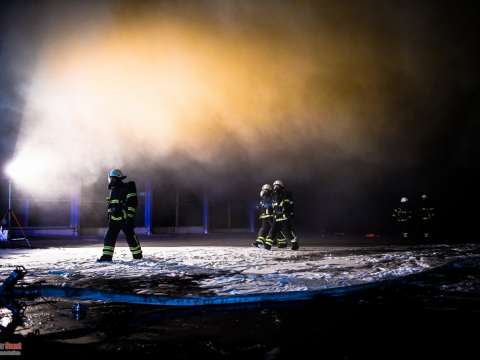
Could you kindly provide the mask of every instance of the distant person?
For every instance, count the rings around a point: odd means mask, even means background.
[[[435,209],[432,204],[430,198],[426,194],[422,194],[421,197],[419,206],[417,212],[418,219],[421,236],[425,239],[432,238],[433,226],[433,222],[435,214]]]
[[[138,202],[135,182],[131,181],[127,183],[122,182],[126,178],[119,169],[114,169],[109,172],[108,178],[110,195],[107,200],[108,229],[104,239],[103,255],[97,260],[101,262],[107,262],[112,261],[116,242],[119,233],[122,229],[124,233],[131,252],[134,259],[142,259],[142,250],[134,231],[135,223],[135,218]]]
[[[253,245],[257,247],[264,247],[268,234],[270,233],[273,226],[273,198],[272,200],[273,192],[273,187],[269,184],[264,184],[261,189],[260,194],[260,201],[258,205],[257,204],[257,209],[260,210],[259,218],[260,222],[260,226],[256,240]]]
[[[410,207],[409,201],[407,197],[403,197],[400,199],[400,203],[399,207],[395,208],[392,215],[397,223],[403,238],[408,238],[410,234],[409,234],[411,226],[412,214]]]
[[[299,250],[299,245],[295,233],[293,221],[294,217],[294,204],[291,193],[286,190],[284,183],[280,180],[276,180],[273,184],[273,191],[274,189],[273,200],[274,224],[271,233],[267,238],[265,242],[265,249],[270,250],[275,239],[279,248],[285,248],[289,240],[292,250]]]

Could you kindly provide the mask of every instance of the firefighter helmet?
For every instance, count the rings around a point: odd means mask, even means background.
[[[285,187],[283,181],[281,180],[275,180],[273,184],[274,187],[277,186],[284,188]]]
[[[406,197],[402,197],[400,200],[401,203],[405,203],[408,202],[408,198]]]
[[[272,186],[269,184],[264,184],[261,189],[260,196],[261,197],[263,197],[267,192],[271,192],[272,190]]]
[[[117,178],[122,179],[122,180],[126,178],[121,171],[122,170],[117,169],[113,169],[108,173],[109,178],[113,177]]]
[[[269,184],[264,184],[261,189],[261,190],[270,191],[272,190],[272,186]]]

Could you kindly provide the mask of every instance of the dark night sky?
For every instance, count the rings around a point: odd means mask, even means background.
[[[118,1],[116,12],[137,14],[151,8],[174,9],[176,17],[212,20],[210,13],[229,5],[230,15],[212,26],[220,33],[235,26],[238,33],[251,41],[253,33],[267,34],[281,44],[283,37],[305,38],[306,44],[317,44],[316,33],[320,29],[328,29],[335,52],[353,56],[334,67],[336,76],[313,71],[302,85],[303,98],[311,108],[321,106],[347,106],[354,118],[352,123],[338,124],[356,132],[360,146],[347,145],[349,137],[341,133],[336,142],[324,137],[312,137],[302,142],[296,131],[293,145],[265,152],[265,156],[255,160],[243,156],[245,144],[233,137],[220,146],[222,155],[211,165],[187,156],[177,158],[183,165],[175,168],[153,165],[146,170],[129,163],[130,173],[160,174],[187,187],[222,188],[222,195],[231,199],[255,198],[260,185],[276,177],[276,170],[296,195],[299,226],[305,228],[325,227],[329,229],[357,231],[388,228],[391,209],[403,194],[415,198],[424,192],[431,193],[439,207],[443,225],[451,232],[475,233],[476,214],[470,210],[479,200],[478,179],[478,141],[480,112],[478,30],[480,20],[474,2],[454,1],[333,1],[301,2],[293,8],[295,13],[275,11],[271,17],[265,16],[272,8],[289,9],[288,2],[226,2],[216,1],[194,2],[146,2]],[[30,66],[40,43],[50,38],[41,36],[50,9],[56,9],[56,2],[22,1],[4,1],[0,7],[0,120],[2,130],[0,163],[2,168],[13,155],[25,103],[20,89],[25,80],[22,68]],[[90,14],[87,5],[82,8],[87,17],[98,10],[93,1]],[[324,60],[326,56],[314,54],[312,62]],[[369,77],[368,69],[375,78],[370,85],[364,83]],[[62,11],[68,11],[67,1],[62,1]],[[191,179],[202,178],[201,184]],[[311,122],[299,126],[313,126]],[[331,133],[336,135],[334,123]]]

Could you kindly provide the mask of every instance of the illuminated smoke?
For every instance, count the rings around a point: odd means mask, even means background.
[[[258,178],[294,172],[299,176],[309,176],[313,166],[321,166],[333,157],[360,158],[373,163],[383,160],[378,141],[390,131],[385,125],[389,101],[381,68],[394,54],[378,59],[374,40],[368,39],[368,34],[361,35],[337,30],[331,23],[320,24],[307,6],[267,3],[260,8],[244,6],[239,3],[210,2],[206,9],[159,6],[132,12],[129,7],[103,9],[96,20],[83,23],[86,14],[69,15],[66,24],[52,25],[37,52],[23,89],[24,102],[23,121],[15,157],[9,169],[23,189],[40,194],[55,188],[55,193],[67,193],[78,180],[87,185],[104,176],[109,168],[158,167],[182,173],[191,161],[201,165],[207,173],[222,166],[235,168],[238,158],[247,163]]]

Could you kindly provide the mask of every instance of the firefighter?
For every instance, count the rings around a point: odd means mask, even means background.
[[[264,184],[261,189],[260,196],[261,200],[257,206],[257,209],[261,211],[259,216],[260,222],[260,227],[256,241],[252,244],[256,247],[261,247],[265,246],[265,242],[268,235],[273,226],[273,200],[272,202],[273,190],[271,184]]]
[[[126,178],[119,169],[114,169],[109,172],[108,176],[110,195],[107,199],[107,207],[108,229],[104,239],[103,255],[97,261],[112,261],[116,240],[120,231],[124,232],[131,252],[134,259],[142,259],[142,250],[134,231],[136,210],[138,204],[136,188],[135,182],[122,182]]]
[[[286,189],[282,181],[277,179],[273,184],[274,195],[273,196],[273,205],[274,221],[273,226],[265,242],[265,249],[270,250],[275,240],[279,248],[283,248],[287,247],[287,241],[289,241],[292,250],[298,250],[299,246],[293,225],[294,209],[294,203],[291,194]]]
[[[420,228],[423,238],[427,239],[432,237],[433,220],[435,215],[435,209],[432,205],[429,197],[425,194],[421,195],[420,205],[418,209],[418,219]]]
[[[395,208],[393,212],[393,216],[400,229],[403,238],[409,238],[409,231],[411,226],[412,212],[410,208],[409,202],[407,197],[403,197],[400,199],[400,203],[399,207]]]

